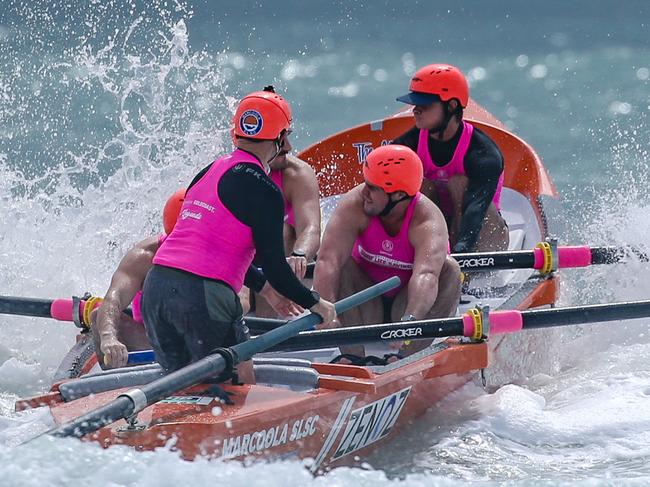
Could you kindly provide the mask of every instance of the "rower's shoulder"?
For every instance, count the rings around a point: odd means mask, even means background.
[[[408,147],[416,151],[420,132],[420,131],[415,125],[413,127],[397,137],[394,138],[391,143],[397,145],[403,145]]]
[[[142,240],[138,242],[133,246],[131,250],[138,252],[142,251],[145,252],[155,253],[158,249],[160,245],[161,235],[153,235]]]
[[[291,155],[287,155],[287,159],[289,163],[284,171],[287,176],[301,178],[316,179],[316,174],[312,166],[307,162],[301,159],[296,156]]]
[[[413,213],[413,223],[419,223],[434,220],[438,220],[442,219],[444,222],[444,217],[441,211],[436,204],[423,194],[421,194],[415,206]]]
[[[345,215],[354,219],[362,219],[367,218],[363,210],[363,198],[361,193],[363,184],[355,187],[345,193],[339,198],[335,211],[336,213]]]
[[[501,152],[496,143],[491,137],[478,127],[474,126],[474,128],[470,142],[469,150],[479,151],[480,152],[492,154],[496,156],[502,157]]]
[[[132,270],[141,268],[143,266],[149,266],[155,254],[160,246],[160,235],[155,235],[146,238],[137,243],[125,254],[120,263],[119,267],[123,270]]]

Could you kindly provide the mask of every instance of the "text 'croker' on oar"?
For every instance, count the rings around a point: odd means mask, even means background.
[[[321,348],[377,342],[414,340],[461,336],[482,340],[494,334],[501,334],[517,332],[522,330],[595,323],[644,318],[650,318],[650,301],[637,301],[569,307],[520,311],[516,310],[499,310],[490,312],[487,307],[472,309],[460,317],[381,324],[302,332],[296,336],[272,348],[272,351],[285,351]]]
[[[291,338],[269,349],[269,351],[287,351],[302,350],[381,342],[430,339],[457,336],[471,337],[475,340],[482,340],[493,334],[511,333],[527,329],[545,328],[643,318],[650,317],[650,301],[638,301],[521,311],[513,310],[499,310],[491,312],[485,308],[471,309],[460,317],[446,318],[346,327],[325,330],[303,331]],[[154,362],[155,358],[152,350],[129,352],[129,361],[131,365]]]
[[[612,264],[626,262],[632,258],[644,262],[649,262],[650,258],[647,253],[640,249],[632,246],[559,246],[552,240],[548,242],[541,242],[533,249],[524,250],[471,253],[455,253],[450,256],[458,261],[460,267],[463,272],[470,272],[515,269],[535,269],[545,274],[564,268],[586,267],[591,265]],[[309,263],[308,268],[308,277],[312,276],[315,263]]]
[[[139,388],[132,389],[120,395],[109,403],[76,419],[47,432],[54,436],[62,437],[73,436],[80,437],[118,420],[130,417],[150,405],[178,391],[199,383],[203,380],[228,371],[235,365],[271,348],[320,322],[320,316],[311,313],[252,339],[229,348],[222,349],[202,359]],[[335,303],[337,313],[342,313],[399,286],[399,278],[393,277]]]

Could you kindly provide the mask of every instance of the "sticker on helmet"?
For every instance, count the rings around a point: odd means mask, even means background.
[[[245,135],[252,136],[257,135],[262,129],[263,124],[263,120],[261,115],[258,111],[254,110],[247,110],[241,115],[239,123],[241,129]]]

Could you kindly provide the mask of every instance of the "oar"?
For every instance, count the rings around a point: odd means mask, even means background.
[[[10,296],[0,296],[0,314],[6,314],[50,318],[62,321],[73,322],[81,328],[88,329],[90,325],[90,312],[101,303],[101,299],[95,297],[46,299],[14,297]],[[287,320],[252,317],[246,317],[246,323],[253,333],[262,333],[286,324]],[[132,317],[132,309],[128,308],[122,311]]]
[[[296,336],[274,347],[268,351],[284,351],[334,347],[338,346],[388,341],[429,339],[453,336],[463,336],[478,339],[491,334],[500,334],[511,333],[526,329],[546,328],[650,317],[650,301],[637,301],[569,307],[521,311],[513,310],[501,310],[483,313],[479,310],[472,310],[460,317],[349,327],[334,329],[301,332]]]
[[[466,272],[492,270],[515,269],[535,269],[548,272],[560,268],[568,268],[583,267],[600,264],[611,264],[621,262],[633,255],[645,262],[649,260],[646,254],[632,247],[617,247],[561,246],[554,248],[543,243],[534,249],[502,252],[472,253],[452,254],[451,256],[457,260],[462,271]]]
[[[294,336],[301,331],[308,329],[321,321],[320,316],[312,313],[252,339],[215,353],[139,388],[133,389],[120,395],[108,404],[54,429],[46,433],[60,437],[72,436],[81,437],[115,421],[129,417],[150,405],[180,390],[198,383],[207,378],[216,376],[240,362],[248,360],[258,353],[263,352]],[[399,285],[399,278],[393,277],[335,303],[337,313],[342,313],[364,302],[374,298]]]
[[[290,351],[332,347],[388,341],[429,339],[453,336],[462,336],[480,339],[483,335],[511,333],[525,329],[546,328],[650,317],[650,301],[615,303],[521,311],[513,310],[499,310],[490,312],[486,315],[477,310],[472,310],[459,317],[346,327],[324,330],[304,331],[276,346],[267,351]],[[129,352],[129,364],[133,365],[152,362],[156,360],[152,350]],[[480,323],[475,322],[480,317]]]
[[[543,241],[535,249],[512,251],[450,254],[458,261],[461,268],[464,272],[512,269],[523,269],[554,270],[559,268],[585,267],[591,265],[620,263],[633,256],[644,262],[650,261],[650,257],[644,252],[632,246],[617,247],[613,246],[594,247],[584,246],[563,246],[555,247]],[[82,298],[41,299],[4,296],[0,296],[0,314],[8,314],[51,318],[63,321],[75,321],[75,316],[84,317],[84,310],[88,315],[91,310],[86,310],[86,304],[90,299],[93,307],[98,306],[98,298],[86,296]],[[308,271],[313,272],[315,262],[308,264]],[[259,331],[265,330],[264,325],[269,323],[259,322]],[[130,309],[125,309],[126,314],[131,314]],[[248,322],[254,326],[255,320]],[[79,325],[87,327],[87,322]]]
[[[0,314],[6,314],[50,318],[62,321],[73,322],[81,328],[89,328],[90,324],[90,312],[101,303],[101,299],[87,295],[82,298],[75,297],[69,298],[49,299],[29,298],[6,296],[0,296]],[[124,312],[131,315],[131,310],[127,308]]]
[[[536,248],[527,250],[472,253],[461,253],[451,254],[451,257],[457,260],[462,271],[467,272],[515,269],[535,269],[548,272],[561,268],[567,268],[586,267],[591,265],[612,264],[626,261],[631,255],[643,262],[650,262],[650,258],[645,252],[632,246],[617,247],[613,246],[559,246],[554,248],[549,244],[542,242]],[[313,277],[314,261],[307,266],[307,277]]]

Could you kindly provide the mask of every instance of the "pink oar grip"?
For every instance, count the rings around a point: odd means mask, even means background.
[[[564,246],[559,248],[558,249],[558,254],[559,260],[558,267],[561,268],[584,267],[591,265],[592,259],[591,249],[586,246]]]
[[[534,251],[534,263],[533,268],[536,269],[540,269],[543,267],[544,261],[544,256],[543,252],[541,248],[535,248]]]
[[[558,268],[562,268],[585,267],[591,265],[592,259],[591,249],[587,246],[564,246],[558,248]],[[534,269],[539,269],[543,268],[544,262],[544,254],[541,248],[534,248]]]
[[[469,337],[473,336],[474,332],[474,321],[472,317],[468,314],[463,314],[462,319],[463,317],[463,325],[464,329],[463,336],[468,337]]]
[[[57,320],[64,321],[73,321],[72,304],[73,303],[72,299],[57,299],[52,302],[50,309],[51,317]],[[80,316],[83,311],[84,302],[82,300],[79,304],[79,310]]]
[[[514,310],[506,310],[502,311],[495,311],[489,313],[490,334],[501,334],[519,331],[523,328],[523,318],[520,311]],[[474,320],[469,314],[465,314],[462,316],[464,329],[463,336],[470,337],[474,335]]]
[[[490,333],[499,334],[510,333],[520,331],[523,327],[523,318],[521,312],[516,310],[505,310],[501,311],[494,311],[489,314],[490,329]]]

